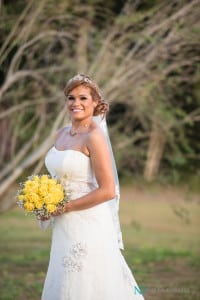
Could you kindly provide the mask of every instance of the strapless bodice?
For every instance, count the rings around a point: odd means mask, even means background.
[[[80,192],[84,194],[89,192],[96,187],[96,182],[91,163],[90,157],[79,151],[70,149],[64,150],[58,150],[53,146],[47,153],[45,160],[45,164],[47,169],[51,175],[51,176],[56,178],[60,180],[65,187],[73,191],[74,194]]]
[[[54,147],[52,147],[48,152],[45,159],[45,164],[47,169],[52,176],[53,177],[58,177],[59,179],[64,178],[69,178],[67,179],[78,181],[93,182],[94,178],[94,176],[91,164],[90,158],[80,151],[68,149],[66,150],[58,150]]]

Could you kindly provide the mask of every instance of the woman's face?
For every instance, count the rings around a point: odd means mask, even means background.
[[[97,101],[94,101],[92,97],[90,88],[83,85],[80,85],[72,90],[68,95],[67,98],[67,108],[72,120],[82,120],[91,118],[93,115],[94,109],[97,105]]]

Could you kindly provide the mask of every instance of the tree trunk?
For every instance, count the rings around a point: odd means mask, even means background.
[[[87,69],[87,62],[88,44],[88,32],[89,24],[87,21],[83,21],[80,27],[78,40],[77,41],[77,69],[78,73],[85,73]]]
[[[161,129],[156,126],[157,127],[153,127],[153,128],[150,135],[149,145],[147,154],[147,158],[144,171],[144,178],[149,181],[152,181],[158,174],[160,165],[163,155],[166,139],[165,133],[164,133],[162,129]]]

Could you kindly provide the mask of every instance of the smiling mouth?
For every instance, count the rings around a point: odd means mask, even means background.
[[[82,112],[84,110],[82,109],[72,109],[72,112]]]

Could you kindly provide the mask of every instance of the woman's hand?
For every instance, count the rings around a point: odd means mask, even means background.
[[[50,217],[40,216],[38,219],[42,221],[46,221],[50,219]]]
[[[64,213],[64,206],[63,205],[59,205],[57,208],[51,215],[55,217],[56,216],[58,216]]]
[[[72,211],[72,207],[71,202],[68,202],[63,205],[59,205],[56,210],[56,211],[51,214],[53,216],[58,216],[68,212]]]

